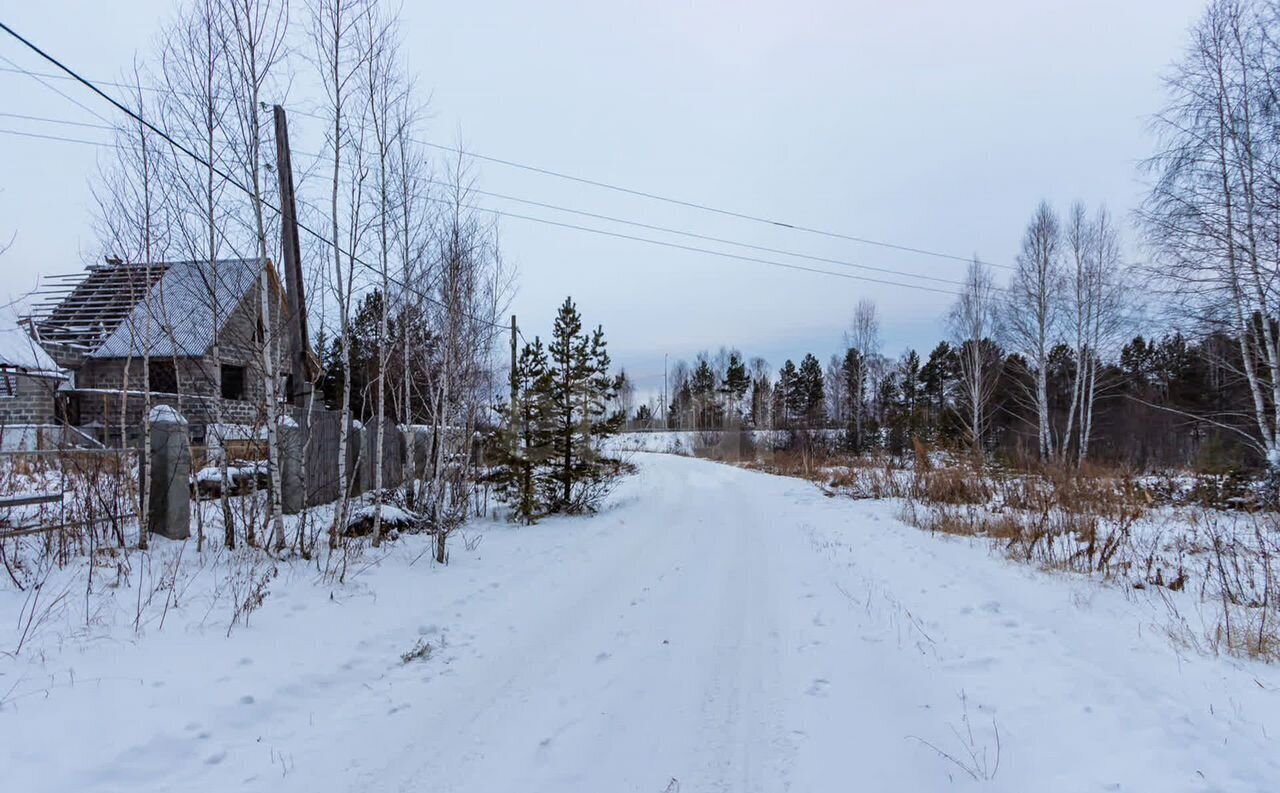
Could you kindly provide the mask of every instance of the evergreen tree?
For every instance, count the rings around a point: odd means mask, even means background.
[[[951,432],[952,428],[950,424],[944,426],[944,418],[949,415],[947,410],[952,388],[959,376],[959,361],[952,346],[946,341],[941,341],[934,349],[920,371],[922,394],[926,407],[924,420],[926,436],[931,439],[946,438],[953,439],[959,436]]]
[[[533,344],[526,344],[519,355],[510,382],[511,392],[515,394],[515,404],[509,402],[498,409],[503,425],[497,450],[498,468],[494,478],[498,494],[512,505],[512,519],[531,525],[543,513],[544,505],[539,497],[537,472],[549,462],[553,451],[549,372],[546,353],[540,338],[535,337]]]
[[[850,421],[848,435],[852,449],[856,452],[861,452],[865,447],[866,430],[864,426],[866,386],[866,368],[863,355],[857,348],[849,347],[846,351],[842,366],[842,371],[845,381],[845,390],[850,406]]]
[[[690,388],[696,407],[696,422],[699,429],[709,428],[715,426],[715,406],[716,378],[708,360],[701,355],[690,379]]]
[[[798,374],[794,363],[788,358],[779,370],[777,383],[774,392],[774,413],[776,425],[782,428],[790,428],[792,419],[798,415],[794,408],[796,401],[796,382]]]
[[[794,383],[794,396],[793,407],[796,415],[807,427],[819,426],[825,419],[824,373],[821,365],[816,357],[810,353],[803,358]]]
[[[735,350],[730,353],[721,390],[725,394],[729,416],[735,420],[740,418],[740,404],[751,383],[745,363],[739,353]]]
[[[599,452],[598,442],[620,430],[622,414],[607,415],[608,404],[614,399],[614,380],[608,373],[610,363],[602,328],[598,326],[589,338],[583,331],[581,318],[571,298],[567,298],[558,313],[548,348],[550,363],[545,389],[551,421],[551,462],[542,477],[542,490],[549,512],[578,512],[591,510],[607,485],[621,469],[617,461],[606,459]]]
[[[751,387],[751,423],[757,429],[771,429],[771,407],[773,399],[773,388],[766,373],[752,380]]]
[[[642,404],[636,410],[632,425],[637,428],[649,428],[655,420],[652,410],[648,404]]]

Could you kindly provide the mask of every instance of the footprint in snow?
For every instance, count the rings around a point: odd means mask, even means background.
[[[830,684],[828,680],[819,678],[814,680],[808,689],[806,690],[806,694],[817,697],[826,697]]]
[[[606,652],[600,652],[595,658],[596,663],[600,663],[609,660],[611,657],[610,653]]]
[[[207,757],[204,761],[206,765],[216,765],[222,762],[226,757],[226,751],[221,751]]]
[[[249,705],[254,704],[255,700],[252,695],[245,695],[239,698],[239,703],[243,705]]]

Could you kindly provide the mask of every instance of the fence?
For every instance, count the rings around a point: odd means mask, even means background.
[[[179,540],[187,536],[192,497],[214,497],[221,491],[221,472],[208,446],[189,446],[180,416],[152,421],[152,482],[141,476],[138,449],[70,448],[0,452],[0,539],[61,530],[83,529],[92,534],[100,526],[109,526],[110,537],[91,538],[100,544],[108,538],[124,544],[124,527],[135,519],[141,485],[150,488],[151,513],[146,521],[152,530]],[[291,409],[280,425],[281,502],[287,513],[335,501],[343,494],[338,462],[341,443],[341,414],[330,410]],[[262,461],[268,456],[265,439],[226,439],[221,446],[234,473],[233,484],[238,494],[271,487]],[[374,424],[363,426],[353,422],[348,440],[346,468],[353,496],[370,490],[378,483],[377,430]],[[403,484],[409,434],[413,436],[419,468],[427,453],[420,429],[405,434],[393,420],[383,420],[382,486],[389,489]]]
[[[76,449],[0,451],[0,539],[61,530],[84,530],[93,534],[107,526],[104,536],[89,539],[100,543],[108,541],[125,542],[125,527],[135,514],[137,501],[137,452],[129,449]]]

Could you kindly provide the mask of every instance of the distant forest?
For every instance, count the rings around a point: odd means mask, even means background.
[[[838,428],[849,451],[901,454],[912,450],[914,439],[930,445],[963,450],[968,442],[968,429],[963,419],[962,349],[942,340],[924,357],[913,349],[893,358],[849,346],[842,355],[831,355],[824,367],[812,353],[798,363],[787,359],[775,373],[763,358],[746,358],[734,348],[699,354],[692,364],[679,360],[671,367],[667,429],[738,427],[765,429]],[[1217,421],[1195,417],[1219,415],[1225,405],[1248,406],[1250,389],[1230,357],[1240,349],[1232,338],[1216,335],[1196,342],[1175,331],[1155,340],[1136,335],[1098,369],[1098,392],[1086,458],[1143,467],[1185,466],[1214,471],[1258,465],[1262,460],[1245,438]],[[981,441],[985,452],[1000,458],[1023,460],[1036,458],[1038,442],[1037,409],[1028,395],[1034,393],[1036,379],[1025,357],[987,339],[985,353],[998,360]],[[1078,368],[1072,347],[1060,342],[1051,349],[1047,379],[1051,428],[1057,438],[1065,437]],[[633,414],[633,428],[663,428],[661,403],[641,405]],[[1078,435],[1067,452],[1079,459]]]

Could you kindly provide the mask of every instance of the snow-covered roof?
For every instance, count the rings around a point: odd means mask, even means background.
[[[12,317],[0,315],[0,368],[21,371],[27,373],[53,377],[65,377],[55,362]]]
[[[207,262],[188,261],[164,263],[165,272],[91,354],[91,358],[117,358],[142,355],[144,351],[153,356],[199,357],[206,354],[217,331],[221,330],[229,317],[251,290],[260,271],[256,259],[224,259],[211,268]]]

